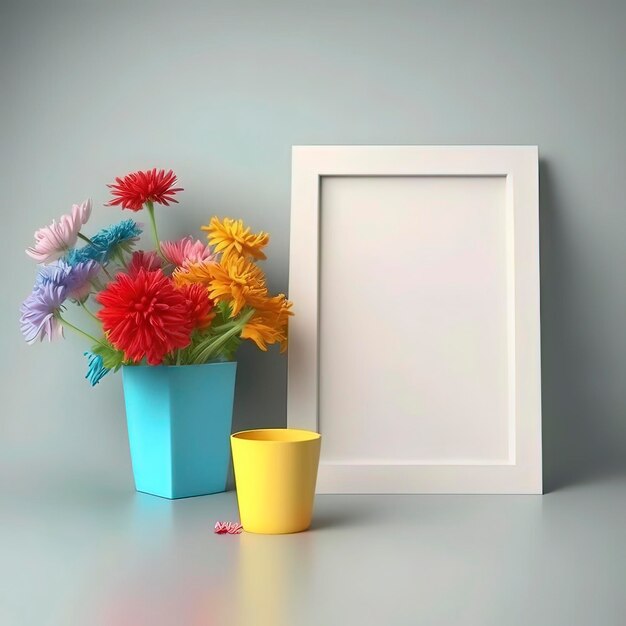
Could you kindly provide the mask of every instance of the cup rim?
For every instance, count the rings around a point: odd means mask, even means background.
[[[315,441],[321,439],[321,435],[317,432],[304,429],[290,428],[262,428],[258,429],[250,429],[241,431],[231,434],[231,439],[235,439],[239,441],[245,441],[264,444],[300,444]],[[284,432],[287,431],[299,435],[299,438],[286,440],[272,439],[265,439],[246,436],[252,433],[267,433]]]

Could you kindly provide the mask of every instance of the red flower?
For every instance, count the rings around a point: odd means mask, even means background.
[[[147,271],[153,271],[162,268],[162,262],[155,251],[146,252],[141,250],[133,252],[131,259],[127,267],[126,273],[133,277],[135,277],[142,268]]]
[[[151,170],[131,173],[122,178],[117,178],[115,183],[107,185],[112,191],[113,199],[109,202],[108,206],[120,205],[124,208],[136,211],[140,211],[147,202],[152,202],[168,206],[170,202],[178,202],[174,198],[175,194],[184,189],[175,187],[177,178],[173,171],[158,170],[155,168]]]
[[[149,365],[160,365],[165,355],[176,349],[186,347],[190,342],[190,336],[193,327],[186,298],[160,270],[148,271],[142,268],[133,276],[121,273],[97,296],[97,300],[103,307],[97,314],[102,323],[108,339],[115,348],[124,352],[124,359],[139,363],[145,356]]]
[[[214,306],[214,302],[208,295],[207,289],[203,286],[199,284],[186,284],[178,287],[185,297],[188,309],[188,314],[195,328],[207,328],[216,314],[212,311]]]

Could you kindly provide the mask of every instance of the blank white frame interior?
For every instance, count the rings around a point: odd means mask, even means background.
[[[542,493],[539,286],[538,149],[530,146],[448,147],[418,146],[295,146],[293,153],[289,298],[295,302],[295,315],[290,321],[288,388],[288,426],[315,430],[323,434],[317,493]]]

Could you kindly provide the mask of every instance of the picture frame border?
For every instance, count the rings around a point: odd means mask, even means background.
[[[292,178],[289,298],[295,302],[295,316],[290,319],[288,365],[287,427],[319,431],[319,351],[320,339],[319,304],[321,291],[319,258],[320,244],[321,185],[323,177],[482,176],[500,176],[506,179],[507,243],[513,253],[508,279],[513,290],[514,348],[512,380],[513,390],[514,449],[508,464],[438,465],[369,462],[351,463],[329,463],[323,459],[323,440],[317,487],[317,493],[483,493],[542,494],[539,238],[538,151],[537,146],[292,146]]]

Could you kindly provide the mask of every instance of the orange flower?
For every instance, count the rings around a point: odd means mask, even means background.
[[[254,315],[244,328],[241,334],[241,338],[253,340],[261,350],[267,351],[267,344],[279,343],[281,352],[285,352],[287,348],[288,317],[293,314],[291,310],[292,304],[282,293],[277,296],[269,298],[257,303]]]
[[[226,218],[221,222],[217,217],[213,217],[208,225],[200,228],[208,233],[207,238],[210,245],[214,247],[215,253],[222,253],[222,260],[226,260],[233,256],[254,259],[266,259],[265,255],[262,251],[269,241],[269,236],[266,232],[250,233],[250,227],[244,227],[243,221]]]
[[[184,266],[180,266],[175,269],[172,275],[172,279],[177,287],[182,287],[183,285],[200,284],[204,286],[208,289],[211,281],[213,278],[212,267],[218,264],[212,261],[202,261],[190,263]]]
[[[268,294],[264,275],[261,269],[253,263],[242,257],[231,256],[217,263],[207,262],[190,264],[185,268],[179,268],[172,274],[176,285],[199,283],[203,285],[208,289],[210,298],[217,302],[227,302],[231,309],[231,317],[236,317],[246,305],[255,308],[266,299]]]

